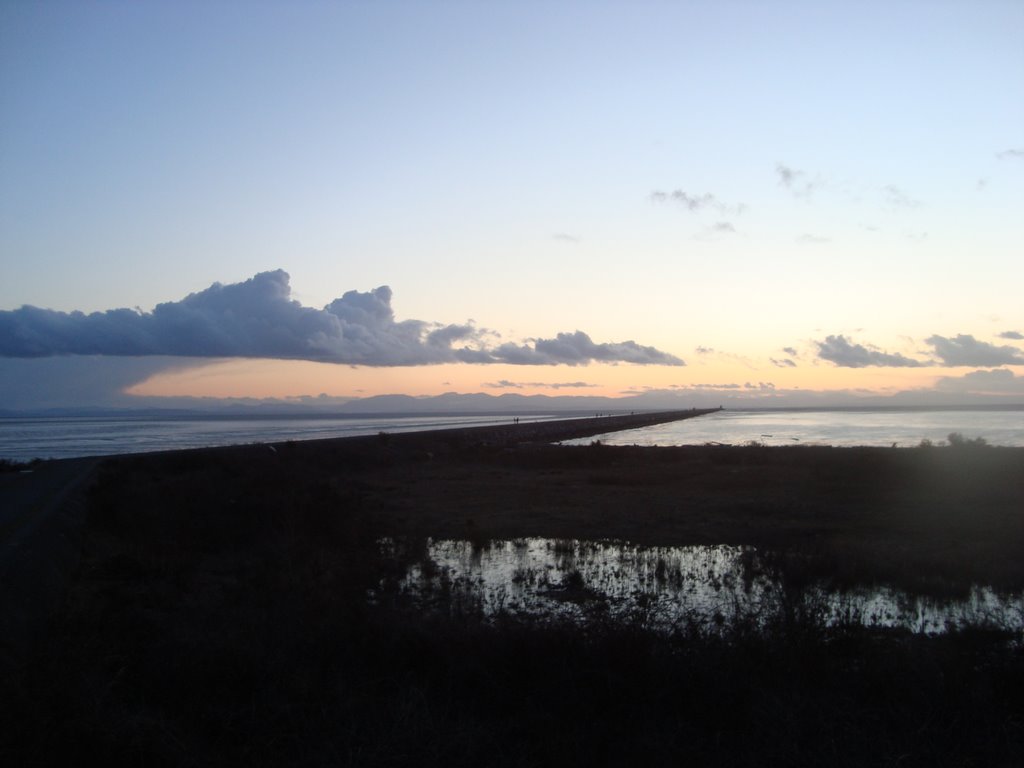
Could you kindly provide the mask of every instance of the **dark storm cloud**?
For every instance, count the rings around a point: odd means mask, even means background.
[[[897,353],[889,353],[850,342],[844,335],[830,335],[823,341],[814,341],[818,348],[818,356],[822,359],[831,362],[840,367],[848,367],[855,368],[876,366],[881,367],[923,367],[931,364],[909,358]]]
[[[0,408],[18,409],[62,407],[72,403],[80,407],[122,407],[131,403],[132,398],[123,394],[125,390],[144,381],[156,373],[182,366],[194,365],[197,361],[184,358],[150,357],[131,357],[103,358],[89,355],[36,358],[0,358]]]
[[[1024,334],[1016,331],[1006,331],[997,335],[1000,338],[1011,340],[1024,340]]]
[[[63,355],[230,357],[296,359],[373,366],[425,365],[450,362],[585,365],[593,361],[672,365],[684,364],[678,357],[633,342],[595,343],[582,331],[521,345],[505,344],[491,349],[485,339],[492,335],[470,323],[445,325],[417,320],[396,321],[391,305],[392,291],[386,285],[367,292],[350,291],[321,309],[305,307],[290,298],[289,274],[279,270],[261,273],[244,282],[226,285],[216,283],[177,302],[162,303],[149,313],[124,308],[94,313],[68,313],[28,306],[13,311],[0,311],[0,357],[35,358]]]
[[[721,201],[714,195],[710,193],[696,194],[691,194],[679,189],[669,192],[657,190],[652,192],[649,199],[659,203],[673,202],[692,212],[708,209],[724,214],[742,214],[746,209],[745,204],[728,204]]]
[[[998,346],[977,340],[971,335],[961,334],[951,338],[934,335],[925,340],[934,348],[935,355],[947,366],[979,366],[1024,365],[1024,352],[1010,345]]]

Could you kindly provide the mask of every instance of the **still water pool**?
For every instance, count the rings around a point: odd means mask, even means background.
[[[763,629],[795,613],[829,626],[848,624],[932,634],[973,626],[1024,632],[1024,594],[999,594],[984,586],[973,587],[965,599],[949,601],[917,596],[886,587],[833,591],[813,587],[795,595],[782,588],[753,547],[722,546],[640,547],[621,542],[528,538],[482,544],[459,540],[428,540],[425,551],[411,554],[400,541],[381,540],[382,554],[406,565],[398,577],[382,583],[377,596],[396,593],[426,608],[445,609],[457,604],[480,609],[485,616],[511,615],[539,620],[553,619],[582,621],[602,616],[664,630],[685,626],[712,631],[746,621]]]
[[[938,445],[947,441],[950,433],[958,433],[970,440],[983,440],[993,446],[1024,446],[1024,408],[924,409],[900,408],[832,410],[789,409],[785,410],[726,410],[691,419],[595,436],[565,444],[587,444],[596,440],[609,445],[630,445],[653,446],[720,444],[739,445],[754,443],[769,446],[807,445],[901,447],[916,447],[926,440]]]

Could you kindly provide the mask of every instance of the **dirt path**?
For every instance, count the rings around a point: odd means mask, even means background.
[[[58,604],[69,576],[78,562],[80,533],[85,515],[84,490],[100,458],[83,458],[45,462],[34,466],[31,471],[0,474],[0,657],[5,663],[17,658],[31,640],[34,629]]]
[[[79,487],[98,462],[98,458],[82,458],[44,462],[36,465],[30,470],[0,474],[0,573],[4,572],[9,564],[19,559],[19,550],[45,522],[53,512],[70,493]]]

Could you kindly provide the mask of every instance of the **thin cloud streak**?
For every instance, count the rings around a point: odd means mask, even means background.
[[[886,195],[886,201],[889,207],[893,209],[912,209],[917,208],[921,205],[920,201],[912,198],[906,193],[894,185],[890,184],[885,186],[882,190]]]
[[[660,203],[673,202],[692,212],[697,212],[705,209],[709,209],[725,215],[740,215],[746,210],[747,206],[743,204],[728,204],[720,200],[714,195],[710,193],[692,194],[680,189],[676,189],[671,192],[656,190],[650,194],[650,198],[653,202]]]
[[[494,389],[517,389],[540,388],[556,390],[567,389],[574,389],[595,388],[599,385],[579,381],[573,382],[516,382],[508,380],[501,380],[494,382],[487,382],[482,384],[483,387]]]
[[[581,238],[564,232],[559,232],[552,234],[552,239],[561,242],[576,244],[581,243]]]
[[[831,238],[822,236],[814,235],[809,233],[805,233],[796,238],[796,241],[801,244],[826,244],[832,242]]]

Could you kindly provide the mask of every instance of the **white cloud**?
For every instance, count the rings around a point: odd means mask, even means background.
[[[671,202],[679,205],[691,212],[696,212],[706,209],[712,210],[724,215],[740,215],[747,209],[745,204],[729,204],[720,200],[714,195],[710,193],[692,194],[681,189],[677,189],[670,192],[656,190],[651,193],[650,198],[653,202],[662,203]]]

